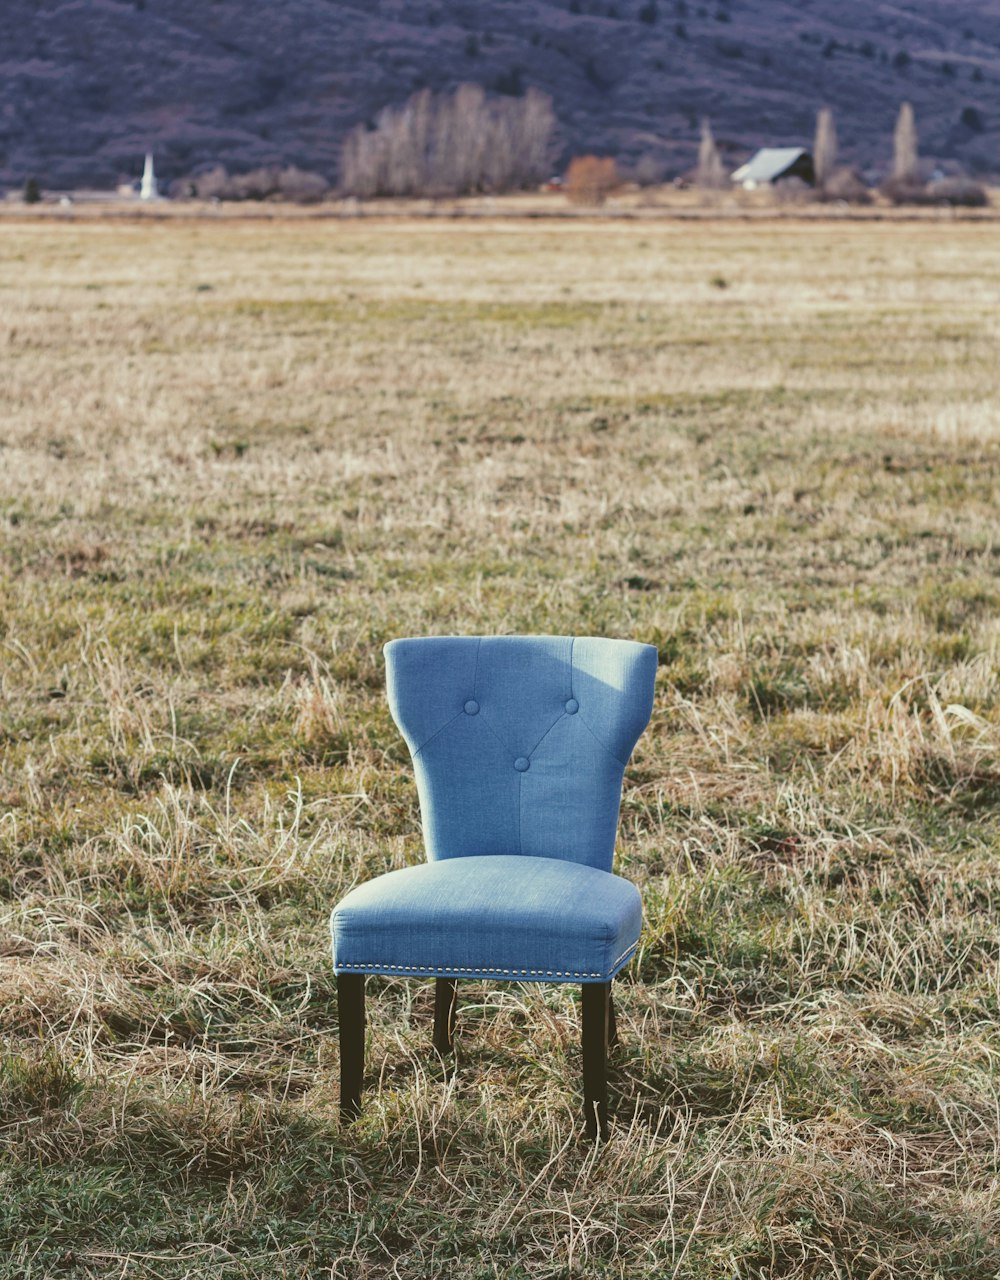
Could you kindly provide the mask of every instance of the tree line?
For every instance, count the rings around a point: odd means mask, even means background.
[[[451,94],[434,95],[427,88],[416,93],[401,107],[385,107],[371,126],[359,125],[346,138],[341,155],[340,188],[345,194],[363,198],[379,196],[455,196],[485,191],[502,192],[537,186],[549,173],[556,119],[550,98],[535,88],[528,89],[523,96],[488,99],[482,87],[464,83]]]

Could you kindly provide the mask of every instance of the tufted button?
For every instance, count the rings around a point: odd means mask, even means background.
[[[578,702],[575,698],[571,698],[566,701],[564,709],[567,714],[572,715],[576,714],[579,708]]]
[[[526,772],[530,767],[530,762],[528,758],[524,757],[519,757],[514,760],[514,769],[521,773]]]
[[[480,708],[478,702],[470,699],[464,703],[464,712],[469,715],[474,715],[478,713]]]

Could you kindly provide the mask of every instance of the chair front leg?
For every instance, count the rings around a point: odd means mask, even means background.
[[[433,1045],[435,1051],[443,1057],[453,1051],[457,1009],[457,980],[448,978],[435,979],[435,999]]]
[[[340,1056],[340,1114],[342,1123],[347,1124],[357,1118],[360,1112],[364,1063],[365,1031],[365,975],[344,973],[337,976]]]
[[[610,983],[589,983],[582,985],[582,1039],[585,1124],[587,1140],[594,1141],[599,1137],[605,1141],[608,1135],[607,1112],[607,1061]]]

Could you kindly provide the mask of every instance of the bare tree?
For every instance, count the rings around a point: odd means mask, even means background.
[[[400,168],[394,184],[405,194],[418,195],[427,190],[430,164],[430,148],[433,131],[434,103],[430,89],[423,89],[412,96],[403,107],[399,117],[399,136],[397,162]]]
[[[378,131],[384,135],[384,147],[381,157],[380,187],[400,196],[412,195],[419,185],[423,158],[416,151],[418,132],[414,119],[411,100],[399,109],[385,108],[378,118]]]
[[[521,171],[519,175],[522,187],[530,185],[548,177],[553,158],[552,153],[552,140],[557,124],[550,97],[535,88],[529,88],[520,102],[519,125],[520,144],[519,149]]]
[[[377,118],[374,129],[356,128],[346,137],[341,154],[341,187],[346,193],[366,197],[381,195],[461,194],[484,189],[502,191],[526,187],[540,182],[548,173],[556,121],[550,98],[533,88],[522,97],[488,101],[481,87],[465,83],[453,95],[434,98],[427,89],[415,94],[401,108],[385,107]]]
[[[816,185],[821,188],[826,185],[836,166],[838,142],[833,113],[830,108],[824,107],[818,112],[814,145],[814,168]]]
[[[377,195],[379,182],[379,138],[376,130],[369,130],[361,124],[347,135],[342,148],[340,160],[341,184],[345,191],[362,198],[369,198]]]
[[[516,187],[515,175],[517,168],[517,147],[516,122],[508,110],[494,110],[489,113],[486,126],[487,136],[482,173],[483,185],[491,191],[498,192]]]
[[[706,190],[718,190],[727,185],[725,170],[714,139],[709,120],[706,118],[702,120],[696,179],[697,185]]]
[[[481,179],[488,140],[486,121],[485,93],[479,85],[463,84],[458,87],[452,96],[439,99],[435,121],[434,158],[433,171],[434,195],[473,191]]]
[[[906,182],[912,182],[918,179],[919,160],[917,131],[912,107],[907,101],[901,105],[894,132],[894,151],[893,178]]]

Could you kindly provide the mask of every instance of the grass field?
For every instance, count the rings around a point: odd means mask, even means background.
[[[8,224],[0,232],[0,1278],[82,1277],[542,1278],[985,1280],[1000,1273],[1000,558],[999,239],[990,225],[341,223]],[[430,985],[371,979],[368,1093],[355,1129],[338,1128],[335,982],[329,966],[327,913],[351,884],[422,857],[413,776],[384,702],[381,644],[398,634],[511,632],[608,633],[656,643],[662,658],[655,715],[626,775],[618,868],[643,888],[647,925],[638,957],[616,986],[622,1041],[614,1059],[612,1140],[595,1152],[579,1138],[578,988],[463,985],[457,1074],[449,1083],[430,1051]]]

